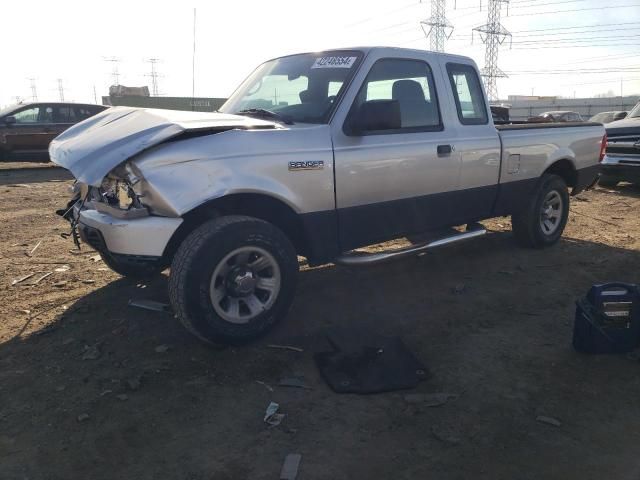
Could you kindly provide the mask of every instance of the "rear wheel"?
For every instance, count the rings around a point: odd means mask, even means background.
[[[533,248],[543,248],[555,244],[562,235],[568,218],[569,208],[569,197],[566,183],[560,176],[551,174],[544,174],[527,207],[521,211],[512,215],[512,229],[517,242],[523,246]]]
[[[171,268],[169,283],[169,292],[172,306],[179,319],[187,329],[206,342],[238,344],[251,340],[267,332],[275,323],[286,315],[293,300],[297,279],[298,264],[295,249],[284,233],[271,224],[255,218],[242,216],[225,216],[207,222],[190,234],[183,242],[176,253]]]

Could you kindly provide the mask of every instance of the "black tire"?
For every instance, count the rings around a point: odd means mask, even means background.
[[[598,185],[604,188],[612,189],[616,187],[620,181],[605,177],[601,177],[598,182]]]
[[[206,342],[214,344],[242,344],[261,336],[286,315],[293,301],[297,283],[298,263],[295,249],[285,234],[273,225],[256,218],[244,216],[224,216],[206,222],[187,236],[178,249],[172,262],[169,281],[169,293],[172,306],[182,324],[191,332]],[[253,264],[246,258],[242,267],[240,261],[235,265],[234,252],[240,250],[253,251],[264,251],[270,258],[272,267],[266,267],[266,273],[278,279],[279,285],[276,293],[260,291],[257,282],[252,293],[232,291],[233,285],[239,286],[237,275],[230,280],[236,268],[244,268],[242,275],[246,277],[248,268],[257,263],[253,255]],[[224,302],[234,302],[245,310],[251,318],[245,323],[235,323],[224,318]],[[264,309],[255,315],[244,298],[259,294],[270,299],[263,304]],[[224,296],[214,307],[213,288],[220,278],[215,274],[222,265],[226,271],[224,281],[219,283]],[[256,281],[263,270],[248,273],[251,281]]]
[[[512,229],[516,240],[519,245],[530,248],[544,248],[555,244],[561,237],[567,222],[569,211],[569,196],[566,182],[560,176],[552,174],[543,174],[526,208],[512,215]],[[545,231],[543,212],[543,205],[550,194],[554,198],[560,198],[559,208],[550,210],[554,215],[558,215],[552,231]],[[557,192],[557,197],[553,196],[552,192]]]
[[[123,264],[107,253],[100,252],[100,256],[107,267],[124,277],[142,280],[148,280],[154,277],[159,276],[162,271],[167,268],[167,265],[161,264],[138,264],[140,265]]]

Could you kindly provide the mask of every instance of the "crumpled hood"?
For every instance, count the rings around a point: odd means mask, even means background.
[[[192,112],[124,107],[113,107],[73,126],[54,139],[51,143],[49,149],[51,161],[71,171],[78,181],[97,186],[110,171],[133,156],[158,144],[187,132],[217,133],[233,129],[267,129],[278,128],[277,123],[241,116],[210,112]]]

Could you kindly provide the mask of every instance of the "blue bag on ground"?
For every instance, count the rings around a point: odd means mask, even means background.
[[[634,284],[615,282],[617,283],[600,284],[592,286],[586,297],[577,301],[573,337],[573,345],[576,351],[592,354],[625,353],[635,349],[640,343],[640,288]]]

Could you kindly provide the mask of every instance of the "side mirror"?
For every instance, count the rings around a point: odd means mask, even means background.
[[[396,100],[372,100],[364,103],[359,107],[355,114],[351,123],[351,132],[356,135],[361,135],[367,132],[373,131],[396,130],[401,128],[401,118],[399,102]]]
[[[4,118],[4,123],[7,125],[11,125],[16,123],[16,118],[13,116],[11,115]]]

